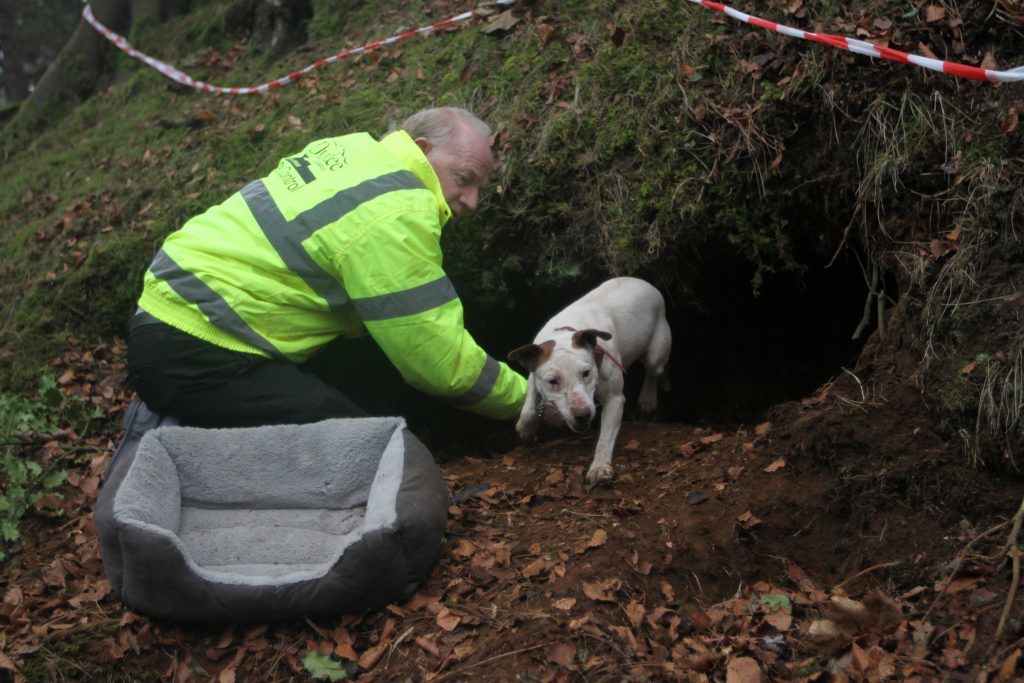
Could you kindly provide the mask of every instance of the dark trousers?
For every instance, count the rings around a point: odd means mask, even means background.
[[[336,417],[362,417],[368,414],[339,391],[311,372],[287,361],[277,361],[256,355],[231,351],[198,339],[143,313],[135,317],[130,325],[128,341],[128,364],[129,376],[138,395],[152,411],[177,417],[183,424],[204,427],[237,427],[273,424],[308,423]]]

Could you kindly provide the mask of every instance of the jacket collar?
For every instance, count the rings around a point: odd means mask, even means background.
[[[436,198],[438,205],[440,223],[443,227],[451,217],[452,213],[444,197],[440,183],[434,170],[422,150],[405,131],[399,130],[387,135],[379,141],[390,154],[415,175]]]

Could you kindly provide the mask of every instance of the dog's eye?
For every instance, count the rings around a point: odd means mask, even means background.
[[[548,380],[548,384],[553,387],[557,387],[559,383],[558,380],[553,378]]]
[[[590,371],[588,370],[586,370],[582,372],[582,377],[585,379],[589,377],[590,375]]]

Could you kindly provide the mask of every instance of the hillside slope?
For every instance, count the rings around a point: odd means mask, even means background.
[[[528,670],[536,679],[706,675],[715,679],[751,660],[771,677],[814,674],[833,664],[861,677],[899,665],[906,676],[958,674],[1012,660],[1020,615],[999,626],[1011,571],[1001,548],[1011,529],[981,533],[1015,514],[1024,489],[1018,476],[1024,400],[1024,333],[1021,328],[1024,197],[1020,85],[979,84],[790,39],[744,25],[685,1],[567,2],[520,3],[499,22],[476,20],[340,62],[266,96],[220,97],[189,91],[120,56],[104,89],[43,125],[16,119],[0,131],[0,409],[27,395],[44,407],[57,386],[51,430],[17,430],[4,454],[70,472],[62,495],[31,506],[4,567],[3,652],[22,671],[135,677],[152,670],[203,679],[227,670],[267,680],[294,676],[308,647],[386,658],[379,677],[472,676]],[[410,112],[432,104],[466,106],[492,123],[501,168],[481,212],[445,229],[446,266],[466,307],[467,326],[495,357],[523,343],[551,313],[611,274],[644,276],[665,291],[676,342],[671,365],[673,386],[654,423],[629,422],[620,442],[620,479],[608,490],[583,491],[578,478],[593,442],[582,437],[521,448],[510,429],[403,392],[371,343],[340,345],[324,358],[386,390],[365,392],[366,405],[404,414],[439,458],[454,491],[465,489],[442,564],[419,606],[324,624],[293,624],[208,631],[126,617],[104,583],[88,512],[130,391],[123,377],[123,336],[147,263],[166,234],[314,138],[363,129],[379,135]],[[234,18],[239,3],[212,2],[164,25],[135,27],[133,44],[203,80],[228,85],[256,85],[339,50],[452,16],[468,7],[458,3],[315,3],[306,45],[288,54],[259,53]],[[800,0],[783,5],[757,0],[739,8],[755,15],[964,63],[1008,66],[1024,49],[1024,12],[1014,0],[894,8],[891,3]],[[883,629],[856,629],[831,651],[811,648],[808,626],[844,589],[862,598],[872,586],[899,600],[902,615]],[[945,589],[939,583],[960,550],[968,560]],[[789,600],[790,625],[763,606]],[[574,552],[600,528],[607,540]],[[764,644],[781,633],[786,654]]]

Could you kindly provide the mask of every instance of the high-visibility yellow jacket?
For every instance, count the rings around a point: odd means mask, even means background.
[[[368,331],[409,384],[427,393],[446,398],[470,411],[505,420],[516,417],[526,394],[525,378],[483,352],[464,327],[462,304],[441,266],[440,231],[451,215],[435,173],[422,151],[404,131],[397,131],[377,141],[365,132],[315,141],[297,155],[283,159],[271,174],[250,184],[169,235],[145,276],[139,307],[169,325],[223,348],[297,362],[307,359],[337,336],[358,336]]]

